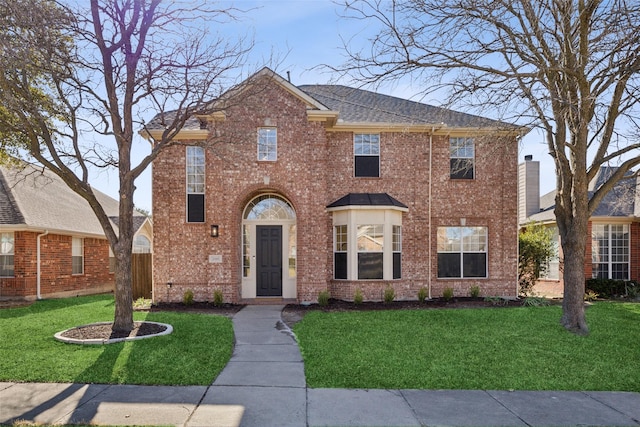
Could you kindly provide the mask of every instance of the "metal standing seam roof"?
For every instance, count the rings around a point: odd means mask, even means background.
[[[104,237],[104,232],[88,202],[68,187],[58,176],[47,170],[37,169],[28,165],[17,167],[10,167],[2,165],[0,169],[0,227],[12,226],[45,230],[73,234],[91,235]],[[103,193],[94,189],[95,195],[109,217],[117,217],[119,212],[119,205],[118,201]]]

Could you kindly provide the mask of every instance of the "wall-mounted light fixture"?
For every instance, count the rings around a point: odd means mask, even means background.
[[[464,227],[466,224],[466,218],[460,218],[460,225]]]
[[[211,225],[210,232],[211,237],[219,237],[219,226],[217,225]]]
[[[169,290],[172,286],[172,282],[167,282],[167,287]]]

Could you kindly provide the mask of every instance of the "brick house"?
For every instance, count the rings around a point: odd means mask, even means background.
[[[492,120],[349,87],[330,85],[295,86],[266,67],[219,101],[227,104],[224,110],[191,119],[177,137],[184,143],[167,149],[153,162],[154,264],[154,301],[180,301],[188,288],[194,292],[196,300],[211,300],[214,290],[221,290],[228,302],[258,303],[261,299],[304,302],[315,302],[320,291],[328,290],[333,298],[351,300],[358,289],[366,300],[381,300],[386,286],[393,286],[397,299],[415,299],[423,286],[433,298],[452,287],[456,296],[468,296],[471,286],[479,286],[482,295],[517,296],[517,139],[525,129]],[[159,116],[149,126],[150,137],[160,135]]]
[[[590,218],[588,225],[589,236],[586,247],[584,265],[586,279],[597,278],[640,281],[640,205],[637,192],[640,182],[630,172],[630,177],[622,180],[605,196]],[[550,227],[553,233],[556,250],[556,256],[552,259],[544,276],[536,284],[535,291],[540,294],[555,297],[563,296],[563,281],[562,254],[554,210],[556,190],[540,196],[539,188],[540,174],[540,165],[538,161],[534,161],[532,156],[525,156],[525,161],[519,165],[519,222],[521,227],[532,221],[540,223]],[[589,191],[593,192],[616,171],[616,167],[602,166],[589,186]]]
[[[25,165],[13,166],[0,166],[0,298],[23,299],[52,298],[111,292],[114,286],[114,258],[102,229],[88,203],[73,191],[55,174]],[[148,252],[151,248],[152,230],[150,221],[138,213],[136,241],[139,247],[137,251]],[[107,214],[116,216],[118,212],[118,202],[101,192],[94,190]]]

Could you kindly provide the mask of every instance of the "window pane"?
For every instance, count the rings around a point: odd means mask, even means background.
[[[0,276],[5,277],[14,277],[14,255],[0,255]]]
[[[461,252],[462,229],[458,227],[438,227],[437,232],[437,252]]]
[[[392,238],[393,252],[401,252],[402,250],[402,243],[401,226],[394,225],[393,227],[392,225],[392,234],[393,232]]]
[[[289,225],[289,246],[288,250],[289,260],[289,277],[296,277],[297,245],[297,225]]]
[[[334,275],[335,279],[347,279],[347,252],[335,252],[334,255]]]
[[[1,233],[0,238],[0,255],[14,255],[14,233],[12,232],[7,233]]]
[[[263,195],[251,201],[245,210],[244,218],[252,220],[281,220],[294,219],[296,218],[294,210],[289,203],[280,197],[275,195]]]
[[[243,277],[250,277],[250,232],[249,225],[244,225],[243,228]]]
[[[463,253],[463,275],[465,278],[470,277],[486,277],[486,253]]]
[[[187,201],[187,221],[190,222],[201,223],[205,221],[204,200],[204,194],[188,194]]]
[[[72,274],[83,274],[83,239],[74,237],[72,239]]]
[[[438,253],[438,278],[457,278],[461,277],[461,257],[459,253]]]
[[[187,194],[200,193],[204,193],[205,173],[205,159],[204,148],[195,146],[186,147],[186,162],[187,184]]]
[[[371,253],[365,252],[363,253],[358,253],[358,279],[383,279],[383,253]]]
[[[334,251],[339,252],[347,252],[347,225],[340,225],[335,227],[335,246]]]
[[[469,159],[450,159],[450,179],[474,179],[474,173],[473,160]]]
[[[379,156],[355,156],[355,177],[380,177],[379,164]]]
[[[357,242],[358,252],[383,252],[383,225],[359,225],[357,228]]]
[[[486,228],[482,227],[462,227],[463,241],[463,252],[486,252]]]
[[[395,252],[397,253],[393,253],[393,279],[400,279],[401,277],[401,263],[402,255],[403,254]]]

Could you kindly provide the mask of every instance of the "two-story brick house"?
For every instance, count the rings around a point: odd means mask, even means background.
[[[366,300],[381,300],[386,286],[393,286],[397,299],[415,299],[423,286],[434,298],[450,287],[459,296],[468,295],[471,286],[479,286],[482,295],[517,296],[517,139],[524,129],[496,121],[358,89],[332,85],[295,86],[266,68],[244,82],[255,90],[235,90],[224,98],[226,109],[192,119],[178,136],[184,144],[167,149],[153,162],[154,265],[154,301],[179,301],[189,288],[199,300],[211,300],[214,290],[223,290],[226,302],[259,302],[263,297],[302,302],[316,301],[320,291],[329,290],[331,297],[350,300],[359,289]],[[151,126],[151,135],[161,131],[157,122]]]

